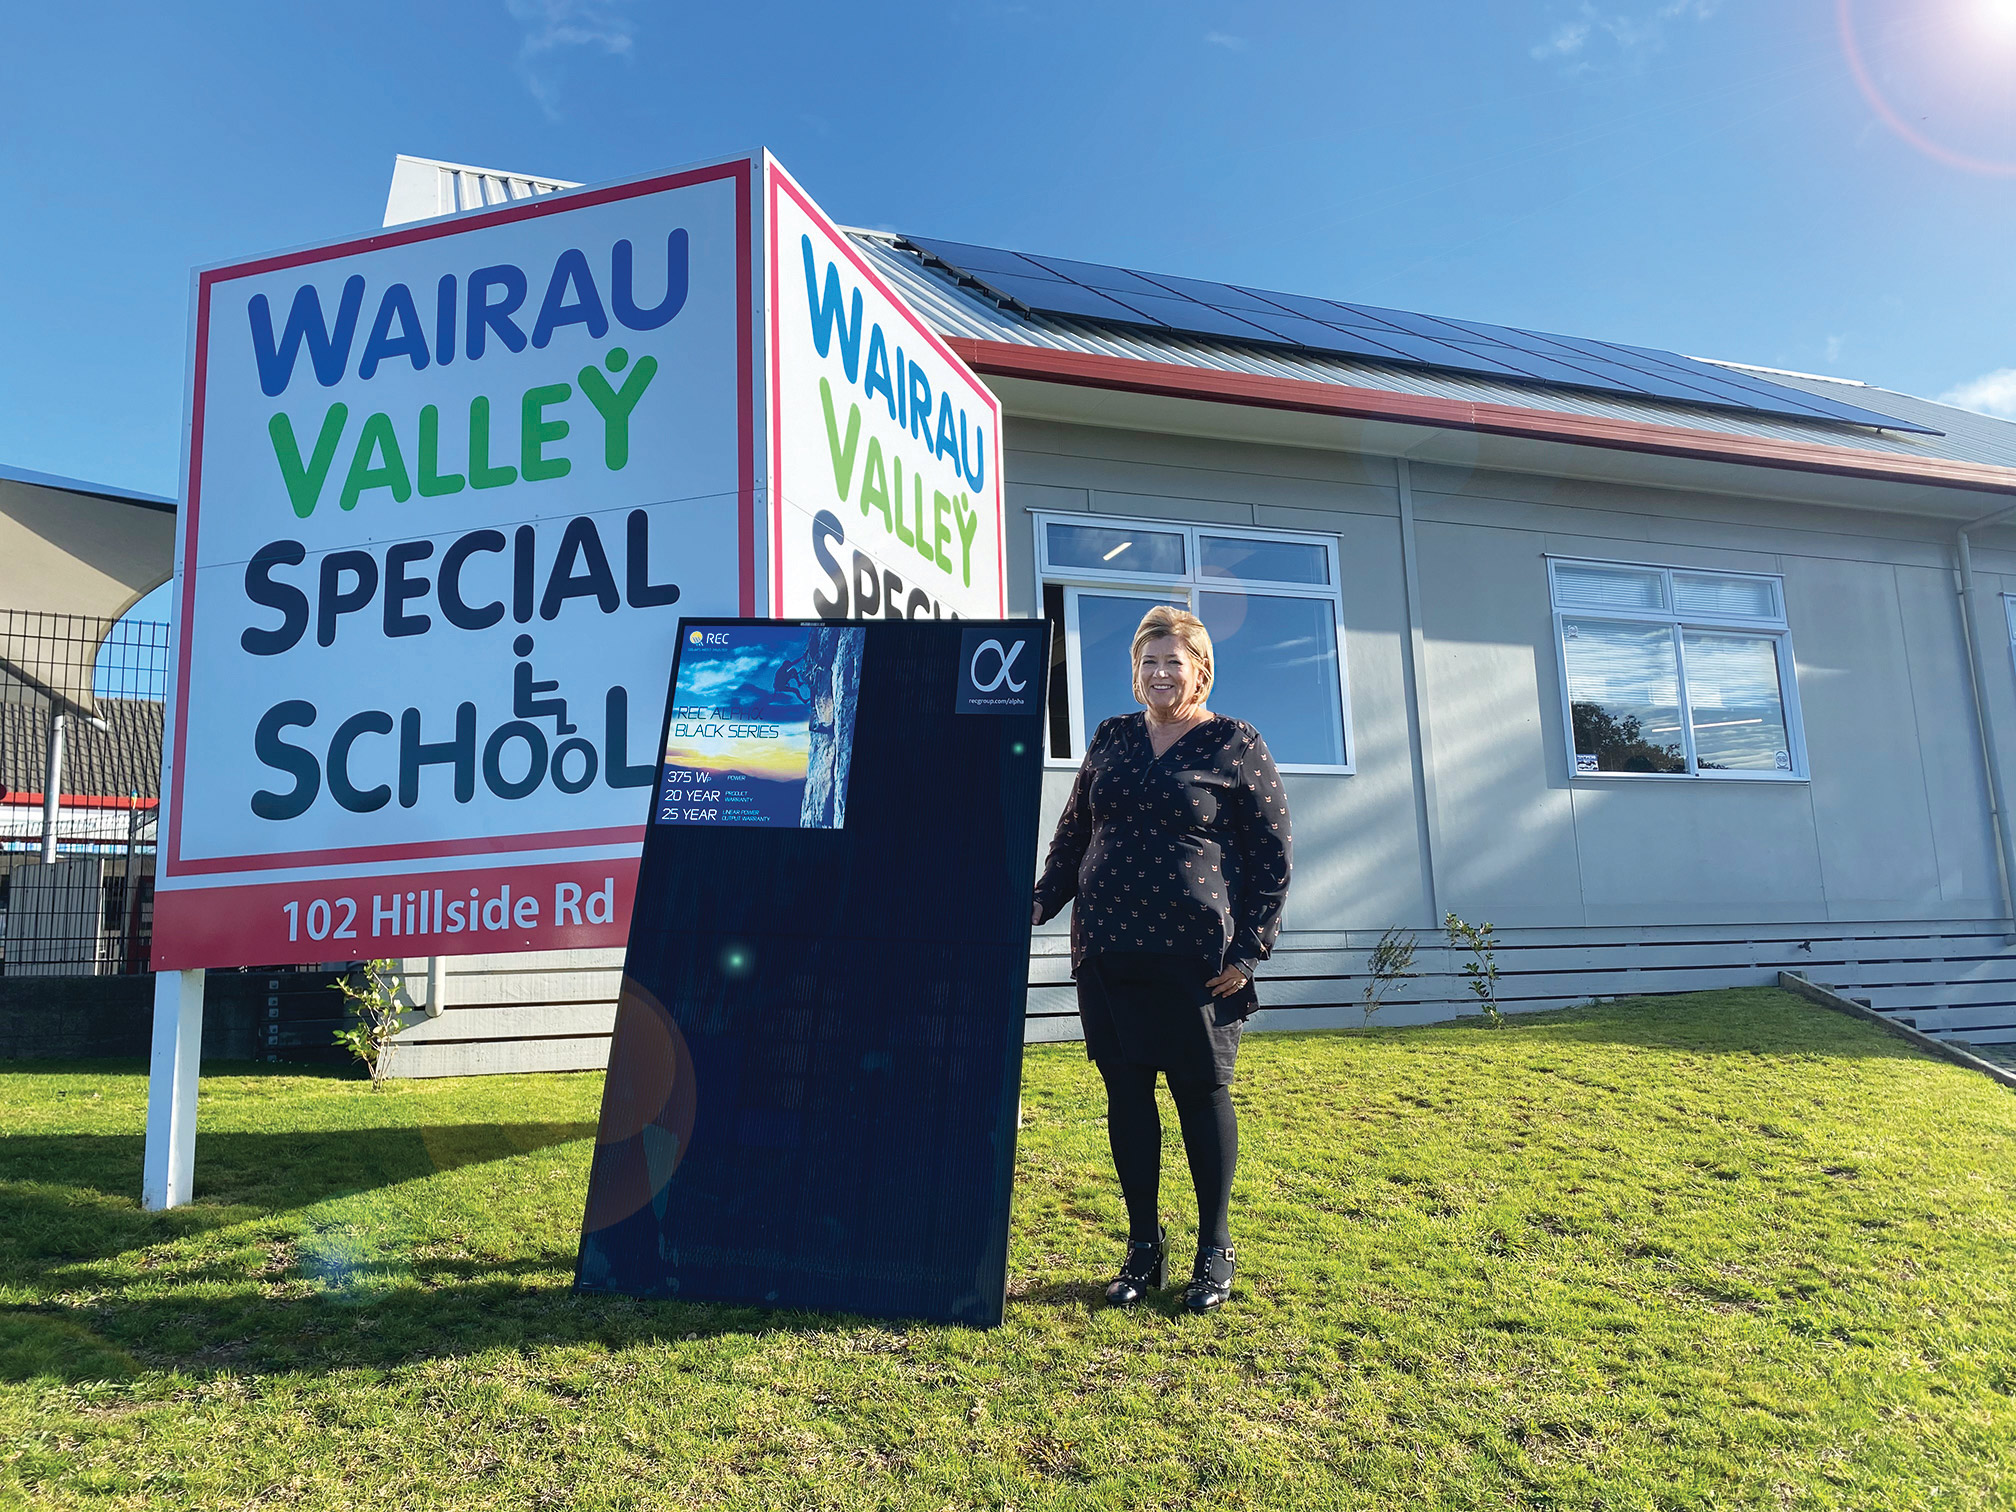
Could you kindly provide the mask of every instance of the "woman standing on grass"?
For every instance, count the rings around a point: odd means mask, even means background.
[[[1200,1211],[1198,1247],[1184,1306],[1202,1313],[1228,1300],[1236,1263],[1227,1220],[1237,1145],[1236,1117],[1229,1094],[1243,1022],[1258,1006],[1251,979],[1277,937],[1290,877],[1290,821],[1280,778],[1265,742],[1253,727],[1205,708],[1213,680],[1211,640],[1202,622],[1186,610],[1158,605],[1144,616],[1132,642],[1133,693],[1146,712],[1106,719],[1090,741],[1035,890],[1034,923],[1045,923],[1073,899],[1072,956],[1086,1049],[1107,1087],[1109,1142],[1129,1216],[1129,1252],[1105,1295],[1111,1305],[1130,1306],[1166,1283],[1167,1249],[1158,1211],[1161,1131],[1155,1095],[1156,1073],[1164,1074],[1177,1110]]]

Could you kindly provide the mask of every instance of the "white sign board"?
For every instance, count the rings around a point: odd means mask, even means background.
[[[661,755],[654,749],[679,616],[998,615],[1002,611],[998,405],[767,156],[760,154],[623,184],[574,191],[200,272],[195,279],[186,484],[178,544],[178,658],[169,718],[153,959],[156,969],[622,944],[635,866]],[[839,472],[857,411],[856,468],[879,449],[887,514]],[[888,421],[873,341],[908,384]],[[839,303],[807,305],[806,248]],[[830,393],[839,435],[829,448],[821,392]]]
[[[824,216],[793,180],[774,166],[767,185],[768,263],[773,411],[771,482],[774,594],[783,614],[829,618],[1004,617],[1005,601],[999,402],[946,344],[892,289],[854,242]]]

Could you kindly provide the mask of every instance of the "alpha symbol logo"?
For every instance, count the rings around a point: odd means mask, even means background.
[[[1045,626],[1033,632],[1017,627],[976,626],[962,630],[959,645],[961,674],[956,681],[954,707],[958,713],[972,715],[1025,715],[1038,713],[1046,668],[1042,665],[1043,648],[1035,638],[1048,632]]]
[[[1010,675],[1015,662],[1027,644],[1027,640],[1016,640],[1011,647],[1004,647],[1001,641],[991,638],[981,642],[974,652],[969,665],[969,679],[974,689],[981,692],[993,692],[1004,685],[1013,692],[1021,692],[1026,686],[1026,680],[1016,680]],[[979,671],[981,657],[991,650],[998,660],[997,668],[991,681],[982,681]]]

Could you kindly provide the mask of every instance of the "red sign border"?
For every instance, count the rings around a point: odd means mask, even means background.
[[[174,763],[162,867],[164,878],[276,870],[295,867],[502,853],[641,841],[644,825],[235,857],[182,860],[182,782],[186,771],[187,707],[199,519],[212,289],[225,282],[338,257],[415,243],[699,184],[731,179],[737,184],[736,227],[737,284],[739,599],[744,615],[753,613],[756,587],[755,513],[754,322],[752,303],[751,173],[755,158],[741,159],[593,190],[561,192],[469,218],[422,225],[206,270],[199,274],[194,352],[189,468],[185,498],[182,598],[178,623]]]

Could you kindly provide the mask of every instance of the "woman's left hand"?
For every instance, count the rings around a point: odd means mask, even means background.
[[[1237,969],[1228,967],[1216,976],[1210,979],[1206,985],[1213,995],[1221,998],[1233,996],[1245,988],[1248,982],[1246,975]]]

